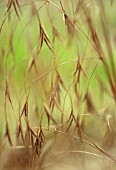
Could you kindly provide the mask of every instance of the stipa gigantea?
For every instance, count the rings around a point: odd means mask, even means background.
[[[115,81],[116,78],[115,73],[115,65],[112,48],[111,42],[109,37],[110,37],[109,33],[109,29],[107,25],[106,14],[104,4],[104,2],[98,1],[98,3],[100,7],[100,20],[102,25],[103,35],[104,40],[103,42],[107,48],[108,55],[110,64],[111,65],[109,67],[108,60],[105,53],[104,52],[103,46],[101,45],[100,38],[95,28],[95,24],[94,26],[93,21],[90,14],[90,11],[88,10],[85,11],[85,16],[87,20],[87,22],[90,32],[92,36],[92,40],[95,46],[95,49],[98,54],[101,61],[103,65],[104,70],[108,79],[111,91],[113,96],[114,96],[114,100],[116,100],[116,96]],[[111,67],[112,74],[111,72],[110,72],[110,67]]]
[[[53,21],[53,17],[52,19],[49,7],[49,3],[51,2],[47,1],[46,5],[48,17],[49,20],[52,28],[52,42],[54,45],[56,37],[61,43],[63,40],[63,38],[55,25]]]
[[[19,141],[19,137],[21,136],[21,139],[25,147],[25,142],[23,129],[22,124],[21,118],[19,118],[19,124],[17,128],[17,141]]]
[[[35,72],[38,76],[38,68],[36,62],[36,58],[34,54],[33,55],[29,63],[28,73],[29,71],[29,74],[32,69],[33,66],[35,70]]]
[[[52,43],[54,43],[56,38],[60,41],[61,41],[62,43],[63,39],[58,30],[53,24],[52,26]]]
[[[0,33],[1,33],[6,20],[7,20],[7,15],[10,22],[11,20],[11,14],[13,11],[14,10],[17,17],[18,17],[18,18],[20,22],[20,18],[18,10],[18,8],[21,14],[22,14],[21,8],[19,4],[18,0],[8,0],[7,4],[6,7],[7,5],[6,9],[5,16],[2,21],[2,23],[0,27]],[[13,6],[13,10],[12,8]]]
[[[80,59],[80,57],[78,57],[78,59],[75,71],[71,74],[75,76],[77,74],[78,74],[77,79],[77,83],[81,82],[80,81],[80,77],[82,72],[84,76],[88,79],[88,78],[83,69],[82,66]]]
[[[40,41],[39,52],[41,50],[43,42],[45,42],[49,49],[54,53],[54,50],[48,37],[48,36],[45,31],[40,21],[39,25],[40,33]]]
[[[71,41],[71,39],[74,35],[76,33],[75,30],[75,22],[72,20],[70,18],[67,14],[64,9],[61,1],[60,0],[61,7],[63,14],[63,19],[65,24],[67,28],[67,32],[69,37],[69,41]]]
[[[67,122],[68,124],[69,122],[69,126],[67,123],[67,127],[66,131],[67,133],[69,129],[72,128],[72,123],[74,122],[76,125],[76,119],[74,113],[73,108],[72,108],[69,118]]]
[[[41,152],[42,145],[44,141],[45,136],[44,135],[41,125],[40,125],[37,130],[37,137],[35,143],[36,152],[38,156],[42,153]]]
[[[23,107],[22,114],[21,112],[20,119],[24,114],[24,117],[28,119],[28,96]]]
[[[3,137],[7,137],[8,141],[11,147],[12,145],[13,147],[13,144],[11,136],[9,127],[8,122],[7,120],[6,125],[6,129],[5,136]]]
[[[4,103],[6,108],[6,99],[8,98],[9,101],[13,110],[14,110],[11,98],[8,86],[8,81],[6,79],[6,85],[5,96]]]
[[[48,128],[50,125],[50,119],[54,124],[54,125],[58,126],[58,123],[57,122],[51,113],[47,105],[48,104],[44,104],[44,108],[48,119]]]
[[[67,90],[65,86],[65,81],[62,77],[62,72],[57,71],[57,68],[66,64],[66,63],[55,66],[40,76],[38,79],[39,80],[47,74],[55,70],[55,82],[51,82],[51,88],[45,86],[45,81],[42,82],[42,88],[45,92],[45,105],[44,102],[43,96],[42,101],[42,107],[40,103],[38,106],[42,108],[44,114],[48,121],[47,127],[42,127],[43,121],[36,132],[34,131],[29,119],[29,111],[28,109],[29,105],[27,97],[22,110],[22,111],[19,117],[18,136],[21,135],[23,143],[26,148],[31,144],[34,152],[40,157],[42,152],[42,147],[44,144],[44,139],[43,130],[54,131],[54,136],[58,133],[64,134],[64,138],[67,134],[70,136],[83,142],[90,145],[90,146],[98,151],[103,154],[103,158],[104,156],[115,162],[115,157],[107,153],[107,151],[103,150],[104,146],[101,147],[94,142],[88,139],[84,133],[83,124],[84,121],[81,122],[81,110],[80,108],[82,104],[82,99],[83,97],[80,86],[81,86],[81,82],[82,74],[86,77],[87,82],[91,80],[91,77],[87,78],[88,74],[86,73],[82,63],[80,57],[77,58],[80,58],[75,61],[76,65],[72,79],[74,78],[73,82]],[[99,54],[99,58],[103,63],[107,71],[108,72],[104,72],[108,75],[110,85],[112,85],[111,89],[115,97],[115,80],[110,73],[106,60],[103,49],[101,47],[101,43],[97,32],[93,23],[92,22],[93,18],[89,17],[89,13],[85,13],[86,17],[86,20],[88,23],[87,27],[91,34],[90,39],[94,46],[93,52]],[[65,132],[63,127],[60,132],[56,128],[54,129],[50,128],[50,124],[54,124],[57,128],[58,122],[53,113],[57,112],[56,109],[60,112],[60,114],[64,116],[64,109],[62,109],[62,102],[61,97],[62,93],[62,89],[66,91],[66,95],[68,94],[73,101],[71,107],[70,111],[67,111],[67,117],[66,122],[62,118],[62,125],[66,126]],[[46,32],[49,32],[44,29],[43,23],[38,20],[38,23],[40,32],[37,51],[32,55],[32,59],[29,66],[29,70],[28,75],[29,75],[33,66],[36,70],[36,63],[35,59],[38,54],[43,50],[43,44],[44,42],[51,51],[52,49],[52,43],[49,37]],[[90,85],[85,95],[85,113],[89,112],[91,113],[97,113],[96,108],[97,109],[94,105],[96,99],[92,98],[92,91]],[[64,8],[60,9],[65,17],[65,24],[68,32],[67,36],[74,35],[77,30],[73,21],[69,15]],[[60,37],[61,33],[53,22],[50,27],[53,29],[53,42],[57,37],[60,41],[61,35]],[[113,138],[115,138],[115,134],[113,130],[114,129],[112,125],[111,119],[107,119],[108,133],[110,133]],[[11,144],[11,136],[9,126],[6,127],[6,133],[9,139]],[[5,98],[9,100],[11,106],[12,104],[10,95],[8,87]],[[26,123],[26,129],[24,133],[22,120],[23,116]],[[73,83],[75,87],[75,95],[70,89]],[[90,152],[84,151],[75,151],[77,153],[83,153],[90,154]],[[72,131],[73,125],[75,129],[74,133],[77,132],[75,136],[73,136]],[[101,20],[102,24],[104,28],[104,22],[106,22],[102,17]],[[36,100],[41,100],[38,92]],[[73,150],[69,151],[66,151],[66,153],[70,153],[74,152]],[[104,93],[107,93],[103,85],[101,85],[104,90]],[[112,56],[110,46],[108,50]],[[94,74],[97,66],[96,66],[92,74]],[[60,140],[60,145],[62,142],[64,140]],[[42,160],[43,161],[46,155],[45,154]],[[39,88],[39,87],[37,87],[36,94]],[[107,30],[105,27],[103,31]],[[12,46],[12,39],[11,41],[11,48]],[[12,54],[12,47],[10,52]],[[77,98],[75,100],[74,94]],[[18,5],[17,7],[17,13],[18,11]],[[107,47],[109,45],[107,41]],[[87,53],[83,54],[86,56]],[[68,134],[69,131],[72,133]],[[50,0],[49,2],[53,4]],[[95,116],[95,114],[90,115]],[[77,7],[77,9],[79,8],[81,7]],[[36,10],[35,13],[37,15]],[[109,39],[106,37],[108,41]],[[87,38],[90,36],[86,37]],[[98,81],[100,84],[99,80]],[[78,114],[77,112],[78,109]]]
[[[54,78],[54,74],[51,78],[51,85],[49,99],[49,103],[50,107],[52,110],[53,112],[54,109],[55,103],[57,107],[60,108],[61,103],[61,99],[62,89],[65,90],[66,90],[66,87],[64,82],[57,68],[56,67],[55,74],[55,80],[52,78]]]
[[[5,15],[10,12],[10,10],[11,10],[12,6],[12,5],[18,18],[20,20],[19,13],[18,13],[18,9],[19,9],[20,13],[23,13],[21,12],[21,8],[20,6],[18,0],[8,0],[6,11]],[[19,8],[17,9],[17,8]]]

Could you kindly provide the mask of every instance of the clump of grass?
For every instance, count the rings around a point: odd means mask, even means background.
[[[77,169],[77,162],[80,169],[91,169],[93,165],[96,169],[110,167],[110,169],[115,168],[116,164],[115,148],[116,132],[115,130],[116,80],[115,41],[114,40],[115,32],[110,32],[114,27],[114,21],[110,22],[109,15],[112,8],[112,19],[114,16],[115,2],[95,1],[86,2],[86,1],[74,0],[70,1],[58,0],[52,1],[48,0],[38,1],[19,1],[9,0],[1,4],[2,13],[1,11],[0,36],[0,62],[1,84],[0,89],[2,93],[1,102],[1,114],[0,121],[2,125],[0,132],[0,159],[4,159],[0,169],[60,169],[67,168],[67,162],[70,169]],[[97,160],[98,165],[94,164]]]

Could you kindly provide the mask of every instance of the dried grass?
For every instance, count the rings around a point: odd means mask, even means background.
[[[1,83],[0,90],[3,91],[1,102],[1,114],[0,121],[2,125],[0,132],[0,159],[3,160],[0,166],[2,170],[13,169],[66,169],[68,165],[72,169],[77,169],[77,161],[78,163],[78,169],[93,169],[93,165],[95,169],[105,169],[108,167],[115,170],[116,164],[116,156],[115,152],[116,140],[116,132],[115,128],[116,120],[115,114],[116,110],[116,64],[113,37],[113,33],[110,33],[110,27],[108,18],[108,6],[114,11],[115,2],[95,1],[87,2],[83,0],[74,1],[57,0],[53,1],[47,0],[38,2],[30,0],[29,1],[7,0],[1,8],[4,12],[0,25],[0,63]],[[27,49],[21,54],[22,47]],[[7,37],[5,42],[4,37],[5,33]],[[7,31],[7,26],[9,26],[9,31]],[[98,165],[94,164],[97,160]],[[15,76],[18,72],[18,78]],[[22,78],[19,81],[20,74]],[[2,41],[7,44],[2,44]],[[25,12],[27,12],[28,18]],[[96,14],[98,12],[99,16]]]

